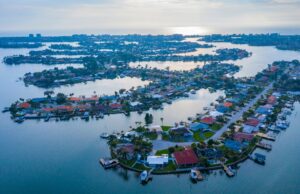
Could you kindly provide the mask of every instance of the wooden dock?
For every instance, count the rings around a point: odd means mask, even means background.
[[[262,149],[264,149],[268,151],[271,151],[272,149],[272,145],[270,144],[260,142],[256,144],[256,146]]]
[[[228,167],[224,164],[222,164],[224,172],[228,175],[226,176],[233,177],[235,175],[229,167]]]
[[[263,133],[257,133],[256,135],[264,139],[270,140],[271,141],[275,141],[276,139],[276,138]]]
[[[112,160],[101,158],[99,161],[99,163],[105,168],[103,169],[107,169],[115,167],[119,165],[119,161],[116,159],[112,159]]]

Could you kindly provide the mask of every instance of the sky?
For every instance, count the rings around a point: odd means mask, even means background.
[[[26,33],[63,34],[86,33],[90,34],[111,33],[115,34],[138,33],[152,33],[156,34],[161,33],[167,34],[169,33],[200,34],[237,32],[244,31],[254,32],[258,30],[271,32],[300,33],[300,0],[0,0],[0,34],[19,34]]]

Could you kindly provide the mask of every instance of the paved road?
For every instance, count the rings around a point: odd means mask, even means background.
[[[234,123],[242,117],[243,113],[250,109],[262,96],[263,95],[265,95],[273,86],[273,82],[266,87],[265,88],[261,93],[256,96],[256,98],[252,99],[247,105],[240,110],[234,115],[231,118],[227,123],[210,138],[205,141],[208,141],[210,139],[217,140],[228,128],[232,123]]]
[[[159,150],[166,149],[170,147],[174,147],[175,145],[182,146],[188,146],[192,144],[194,142],[177,142],[179,143],[167,141],[161,140],[154,140],[153,142],[152,140],[153,146],[153,150]]]

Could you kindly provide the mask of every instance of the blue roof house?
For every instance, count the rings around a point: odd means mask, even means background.
[[[190,130],[194,131],[194,132],[202,130],[209,130],[209,125],[205,124],[206,123],[194,122],[196,123],[191,123],[190,126]]]

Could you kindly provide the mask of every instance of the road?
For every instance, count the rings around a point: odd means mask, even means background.
[[[233,123],[234,123],[242,117],[243,113],[249,110],[256,102],[272,88],[274,82],[272,82],[259,94],[253,99],[244,107],[231,117],[231,119],[219,130],[211,137],[205,141],[208,141],[209,139],[216,140],[226,131],[227,131],[228,127]]]

